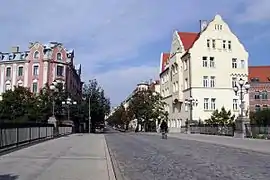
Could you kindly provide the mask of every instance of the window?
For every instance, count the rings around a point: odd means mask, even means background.
[[[241,60],[241,67],[242,69],[245,68],[245,61],[243,60]]]
[[[236,77],[232,77],[232,88],[236,86],[237,84],[237,78]]]
[[[11,90],[11,84],[9,83],[8,82],[5,86],[5,91]]]
[[[186,77],[185,82],[185,89],[189,88],[188,87],[188,79]]]
[[[210,87],[215,87],[215,76],[211,76],[210,79]]]
[[[207,47],[210,48],[210,41],[211,40],[207,39]]]
[[[260,96],[262,100],[267,100],[268,98],[268,92],[267,91],[263,91],[263,93],[262,91]]]
[[[210,57],[210,67],[215,67],[215,64],[214,57]]]
[[[34,59],[38,59],[39,57],[39,53],[40,52],[36,51],[34,53]]]
[[[23,67],[21,66],[19,67],[18,68],[18,76],[23,76]]]
[[[207,57],[203,56],[205,57],[202,57],[203,65],[203,67],[207,67]]]
[[[256,100],[260,99],[260,92],[258,91],[256,91],[254,97],[255,101]]]
[[[233,99],[233,110],[238,110],[238,99]]]
[[[255,112],[257,112],[261,110],[261,109],[260,105],[255,105]]]
[[[34,76],[38,76],[39,72],[38,71],[38,65],[35,65],[33,68],[33,74]]]
[[[226,49],[226,40],[223,40],[223,49]]]
[[[216,43],[214,39],[212,41],[212,48],[215,49],[216,47]]]
[[[234,58],[232,60],[232,68],[237,68],[237,60],[238,59]]]
[[[204,98],[204,110],[208,110],[209,108],[209,98]]]
[[[61,53],[57,53],[57,60],[62,60],[62,56]]]
[[[184,60],[184,70],[187,70],[187,60]]]
[[[211,109],[214,110],[216,109],[216,98],[211,98]]]
[[[6,70],[6,77],[11,77],[11,67],[7,67]]]
[[[231,50],[231,41],[228,41],[228,49]]]
[[[188,105],[189,104],[185,103],[185,111],[188,111]]]
[[[58,66],[57,64],[57,70],[56,74],[57,72],[57,76],[64,76],[64,67],[62,66]]]
[[[32,85],[32,91],[33,93],[37,93],[38,87],[37,86],[37,82],[34,82]]]
[[[23,83],[22,82],[18,82],[18,86],[21,87],[23,86]]]
[[[208,87],[208,76],[203,76],[203,87]]]

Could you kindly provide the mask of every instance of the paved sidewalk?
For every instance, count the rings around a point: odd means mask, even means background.
[[[254,139],[250,139],[246,138],[244,139],[231,137],[225,136],[208,135],[198,134],[193,134],[173,133],[169,133],[168,136],[171,137],[180,138],[178,139],[193,140],[203,142],[216,144],[223,145],[227,146],[232,147],[250,150],[260,152],[266,153],[270,153],[270,140]]]
[[[74,134],[69,136],[44,142],[21,150],[10,153],[0,157],[0,180],[115,180],[111,162],[105,138],[103,134]]]

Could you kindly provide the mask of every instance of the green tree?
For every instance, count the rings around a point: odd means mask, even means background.
[[[218,125],[222,126],[231,125],[234,123],[235,115],[232,115],[231,111],[226,111],[226,110],[223,106],[219,112],[219,110],[215,110],[212,114],[210,118],[210,119],[205,120],[205,123],[209,125]]]
[[[145,131],[148,131],[155,127],[155,120],[159,120],[160,121],[159,119],[166,117],[167,114],[164,110],[164,106],[165,104],[161,101],[161,97],[158,93],[154,92],[149,89],[149,90],[142,91],[138,91],[134,94],[129,103],[130,108],[133,113],[134,113],[134,117],[138,120],[138,124],[140,124],[144,127]]]
[[[2,100],[0,103],[0,119],[5,121],[12,122],[19,122],[34,121],[38,121],[38,117],[40,117],[40,113],[39,109],[37,105],[38,104],[38,100],[36,96],[29,91],[29,89],[22,87],[14,87],[14,90],[9,90],[2,94]]]
[[[250,112],[250,118],[251,124],[253,124],[259,126],[265,126],[270,125],[270,110],[268,109],[264,109],[266,110],[263,110],[255,112]]]
[[[95,130],[100,124],[104,124],[105,120],[105,116],[109,114],[110,110],[110,101],[105,95],[104,91],[99,85],[96,79],[93,80],[89,80],[89,83],[84,85],[83,90],[83,95],[84,99],[82,103],[83,105],[81,111],[84,115],[84,119],[88,119],[89,105],[89,99],[90,97],[90,102],[91,126],[91,132],[95,132]]]

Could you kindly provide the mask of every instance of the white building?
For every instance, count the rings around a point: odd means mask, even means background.
[[[227,23],[223,21],[220,15],[216,15],[213,20],[209,22],[205,21],[200,21],[200,33],[180,32],[174,32],[170,53],[161,53],[160,65],[161,93],[167,105],[167,110],[169,113],[169,126],[171,131],[179,131],[180,127],[185,125],[186,120],[204,120],[209,118],[215,109],[219,109],[223,106],[228,110],[237,115],[239,114],[239,106],[240,104],[239,97],[235,95],[232,86],[241,78],[248,81],[248,53],[243,45],[234,33],[230,29]],[[196,101],[191,112],[187,100],[191,97]],[[245,108],[249,107],[249,98],[247,94],[245,97]]]

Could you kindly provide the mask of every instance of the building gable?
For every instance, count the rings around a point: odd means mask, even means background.
[[[224,21],[220,15],[216,15],[213,20],[209,22],[205,29],[200,32],[197,37],[194,41],[192,45],[189,49],[191,50],[192,48],[196,46],[197,42],[201,40],[204,41],[204,47],[207,48],[206,45],[207,45],[206,40],[207,39],[215,39],[216,41],[216,49],[221,50],[222,48],[223,39],[228,41],[228,40],[232,42],[232,49],[235,47],[240,48],[242,52],[248,54],[244,46],[240,41],[236,35],[232,32],[228,24]],[[202,48],[201,44],[200,43],[199,48]]]

